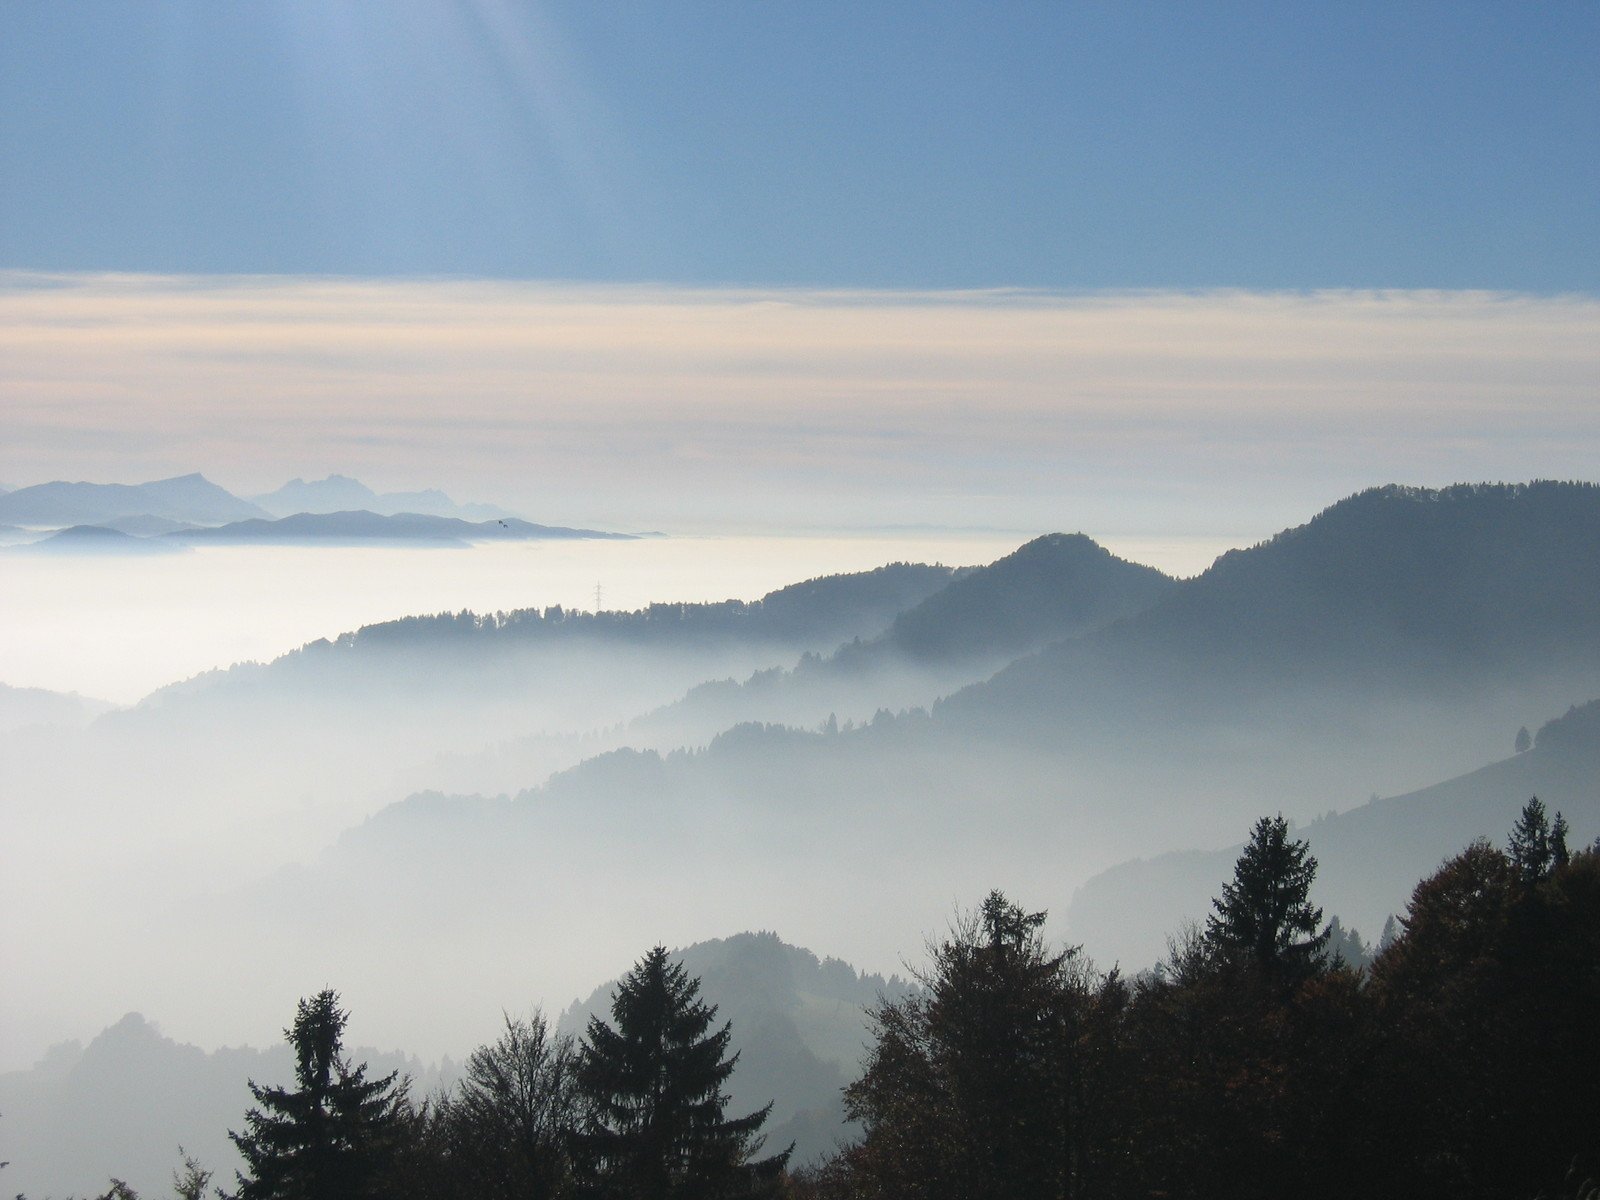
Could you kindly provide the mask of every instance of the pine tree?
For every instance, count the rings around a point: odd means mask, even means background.
[[[381,1176],[394,1153],[402,1116],[406,1109],[406,1085],[393,1074],[367,1081],[365,1064],[353,1068],[340,1052],[348,1014],[339,1008],[337,992],[325,990],[311,999],[299,1001],[295,1022],[285,1033],[296,1053],[296,1090],[248,1084],[259,1107],[247,1111],[245,1133],[229,1132],[249,1171],[239,1172],[236,1200],[355,1200],[382,1195]]]
[[[1532,739],[1526,726],[1521,726],[1514,739],[1514,751],[1519,754],[1529,751],[1532,745]]]
[[[1287,821],[1281,816],[1259,819],[1253,828],[1251,838],[1236,863],[1233,881],[1225,885],[1206,926],[1206,941],[1228,961],[1251,961],[1270,974],[1297,977],[1314,974],[1325,965],[1329,930],[1317,931],[1322,919],[1322,911],[1307,899],[1318,865],[1304,841],[1289,838]]]
[[[772,1105],[738,1119],[723,1116],[728,1100],[723,1088],[739,1057],[727,1054],[732,1024],[713,1029],[716,1010],[699,999],[699,984],[659,946],[650,951],[619,984],[610,1006],[615,1028],[597,1017],[590,1021],[580,1053],[577,1083],[590,1112],[576,1143],[587,1194],[631,1200],[717,1200],[774,1195],[790,1150],[759,1160],[752,1159],[763,1143],[759,1133]]]
[[[1558,838],[1561,858],[1567,858],[1566,838],[1567,824],[1558,812],[1556,829],[1553,836],[1545,805],[1534,796],[1523,808],[1511,832],[1508,847],[1508,854],[1517,877],[1524,885],[1531,886],[1547,876],[1556,864]]]

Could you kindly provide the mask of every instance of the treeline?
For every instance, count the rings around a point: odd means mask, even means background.
[[[866,1128],[864,1139],[797,1185],[799,1196],[864,1200],[1134,1197],[1423,1197],[1600,1197],[1600,846],[1570,854],[1564,822],[1534,800],[1525,809],[1505,851],[1477,842],[1417,886],[1399,932],[1365,971],[1327,952],[1331,935],[1309,898],[1316,863],[1280,819],[1259,821],[1206,926],[1181,933],[1161,967],[1135,979],[1097,971],[1072,950],[1052,951],[1041,938],[1042,913],[1028,914],[996,893],[936,951],[923,996],[880,1007],[864,1076],[847,1090],[848,1109]]]
[[[753,601],[652,603],[640,609],[589,611],[552,606],[481,614],[470,611],[403,617],[307,644],[298,653],[322,654],[398,647],[415,648],[444,645],[457,649],[470,645],[498,652],[507,644],[579,637],[604,637],[647,645],[664,640],[749,639],[782,642],[847,639],[854,633],[874,633],[963,573],[947,566],[896,562],[866,572],[818,577],[779,589]]]
[[[509,1021],[502,1039],[475,1052],[453,1092],[421,1101],[395,1076],[372,1080],[341,1056],[345,1016],[331,991],[303,1002],[288,1036],[297,1056],[295,1088],[251,1087],[257,1102],[234,1137],[247,1166],[221,1195],[247,1200],[456,1200],[462,1198],[689,1200],[774,1196],[810,1200],[1375,1197],[1588,1200],[1600,1199],[1600,844],[1571,852],[1565,822],[1530,801],[1503,850],[1478,841],[1418,885],[1398,929],[1365,968],[1334,948],[1359,946],[1311,902],[1316,863],[1282,818],[1258,821],[1206,924],[1177,934],[1162,965],[1137,977],[1098,970],[1075,949],[1051,947],[1042,934],[1045,918],[994,892],[935,948],[919,992],[878,1006],[862,1075],[844,1094],[862,1136],[826,1164],[789,1171],[786,1152],[762,1153],[760,1129],[767,1113],[726,1114],[731,1032],[663,948],[652,950],[615,989],[609,1023],[594,1018],[580,1041],[551,1034],[541,1016]],[[196,1200],[212,1185],[201,1165],[188,1160],[173,1181],[182,1200]],[[118,1183],[105,1200],[134,1200]]]

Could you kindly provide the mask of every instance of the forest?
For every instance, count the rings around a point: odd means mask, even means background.
[[[861,1134],[823,1164],[789,1170],[789,1149],[763,1145],[764,1110],[729,1114],[725,1084],[737,1061],[737,1035],[663,947],[650,949],[612,991],[610,1021],[594,1016],[580,1039],[552,1032],[542,1013],[507,1018],[500,1039],[473,1052],[453,1089],[421,1097],[396,1073],[373,1079],[342,1051],[346,1014],[332,989],[302,1000],[286,1034],[296,1058],[294,1085],[250,1084],[255,1101],[230,1134],[246,1165],[227,1182],[187,1155],[172,1179],[179,1200],[357,1200],[364,1197],[682,1200],[783,1197],[799,1200],[998,1200],[1002,1198],[1374,1196],[1595,1200],[1600,1181],[1600,843],[1573,850],[1565,818],[1531,799],[1501,848],[1479,839],[1417,884],[1405,913],[1371,956],[1315,903],[1316,860],[1282,817],[1258,819],[1206,922],[1175,931],[1164,962],[1134,977],[1098,969],[1076,948],[1050,945],[1044,920],[995,890],[932,945],[917,988],[875,1007],[860,1076],[844,1092]],[[114,1178],[100,1200],[138,1200],[134,1190]]]

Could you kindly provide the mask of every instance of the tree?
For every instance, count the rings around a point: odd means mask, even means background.
[[[248,1084],[259,1107],[247,1111],[245,1133],[229,1132],[249,1171],[239,1172],[236,1200],[359,1200],[384,1194],[382,1176],[397,1148],[402,1121],[408,1109],[405,1084],[394,1074],[367,1081],[365,1064],[353,1068],[342,1055],[342,1038],[349,1014],[338,1007],[337,992],[327,990],[299,1002],[294,1023],[284,1034],[296,1052],[296,1090]]]
[[[773,1195],[792,1148],[763,1159],[754,1159],[764,1140],[758,1135],[772,1105],[738,1119],[724,1116],[728,1098],[722,1089],[739,1057],[727,1054],[732,1024],[713,1029],[716,1010],[699,999],[699,985],[657,945],[622,980],[613,995],[611,1010],[615,1028],[597,1017],[591,1019],[580,1052],[577,1076],[580,1093],[589,1110],[575,1145],[582,1163],[584,1189],[594,1196],[632,1200],[716,1200]]]
[[[1289,838],[1287,823],[1281,814],[1275,818],[1260,818],[1253,827],[1251,837],[1236,863],[1233,881],[1225,885],[1206,926],[1206,939],[1227,961],[1250,961],[1272,976],[1306,977],[1325,966],[1328,931],[1317,932],[1323,912],[1308,900],[1317,865],[1305,842]]]
[[[1011,1197],[1069,1197],[1093,1190],[1085,1181],[1096,1169],[1089,1122],[1104,1106],[1090,1101],[1102,1068],[1101,1042],[1090,1037],[1097,997],[1076,951],[1051,952],[1041,934],[1045,913],[1028,913],[995,890],[974,916],[958,920],[950,938],[932,949],[932,968],[919,978],[925,990],[896,1003],[884,1003],[872,1015],[876,1035],[861,1079],[846,1090],[847,1111],[866,1126],[865,1138],[849,1155],[850,1170],[872,1196],[924,1200],[999,1200]],[[1103,993],[1121,992],[1111,980]]]
[[[1514,742],[1514,751],[1519,754],[1529,751],[1532,745],[1532,739],[1526,726],[1522,726],[1516,734]]]
[[[435,1123],[442,1129],[449,1174],[458,1193],[489,1200],[547,1200],[567,1194],[571,1180],[571,1136],[577,1122],[578,1096],[576,1085],[577,1052],[572,1037],[551,1034],[543,1014],[536,1010],[528,1019],[505,1018],[505,1031],[494,1044],[477,1048],[468,1059],[455,1095],[440,1100]]]
[[[1567,844],[1568,825],[1561,813],[1557,812],[1553,825],[1549,822],[1546,807],[1534,796],[1523,808],[1511,832],[1508,845],[1508,854],[1518,879],[1525,885],[1530,886],[1549,876],[1552,871],[1567,864],[1570,854]]]

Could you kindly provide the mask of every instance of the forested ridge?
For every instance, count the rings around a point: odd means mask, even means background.
[[[824,1164],[791,1168],[788,1148],[763,1145],[767,1109],[730,1113],[725,1085],[737,1059],[738,1032],[699,997],[699,983],[660,946],[644,955],[579,1037],[552,1032],[541,1014],[508,1019],[501,1039],[474,1052],[453,1089],[422,1097],[398,1074],[374,1078],[342,1054],[346,1014],[328,989],[303,1001],[286,1035],[296,1054],[295,1085],[251,1084],[257,1104],[232,1127],[246,1165],[229,1182],[185,1156],[172,1182],[184,1200],[215,1192],[243,1200],[500,1197],[718,1198],[767,1196],[817,1200],[999,1200],[1014,1197],[1459,1197],[1594,1200],[1600,1189],[1600,843],[1574,850],[1565,819],[1531,799],[1501,848],[1478,840],[1417,885],[1407,910],[1373,954],[1315,903],[1316,862],[1282,817],[1258,820],[1205,925],[1176,930],[1163,963],[1132,978],[1045,939],[1045,912],[1030,912],[995,890],[932,946],[917,989],[879,999],[859,1077],[844,1090],[855,1138]],[[133,1200],[133,1190],[113,1179],[104,1200]]]

